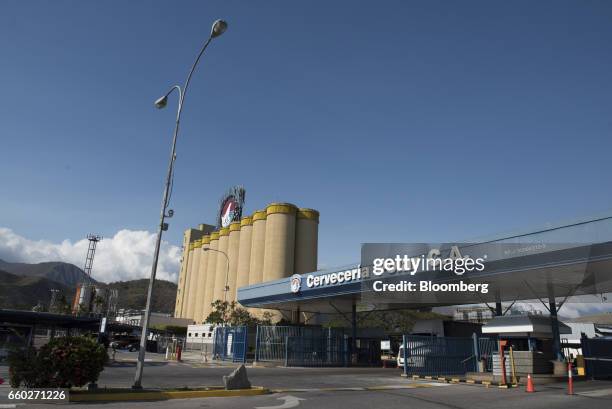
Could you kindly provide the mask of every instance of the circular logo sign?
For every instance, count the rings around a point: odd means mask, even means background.
[[[236,213],[238,206],[236,201],[232,196],[225,201],[221,213],[221,223],[222,227],[227,227],[234,221],[236,217]]]
[[[301,275],[297,274],[294,274],[291,278],[290,282],[291,290],[292,293],[297,293],[300,291],[301,287],[301,283],[302,279]]]

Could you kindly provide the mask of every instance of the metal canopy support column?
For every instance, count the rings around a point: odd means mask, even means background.
[[[496,302],[495,307],[495,315],[498,316],[503,316],[502,303],[500,302]]]
[[[351,352],[351,363],[356,366],[358,358],[357,353],[357,315],[356,304],[353,300],[352,306],[352,310],[351,325],[352,329]]]
[[[563,356],[561,350],[560,332],[559,327],[559,323],[557,315],[557,311],[556,302],[555,298],[551,296],[549,299],[549,306],[551,321],[552,338],[553,356],[559,361],[563,361]]]

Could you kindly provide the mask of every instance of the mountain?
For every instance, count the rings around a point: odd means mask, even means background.
[[[20,276],[42,277],[69,287],[75,287],[82,282],[86,275],[83,270],[73,264],[62,262],[46,262],[34,264],[22,263],[14,263],[5,261],[0,259],[0,270]],[[96,283],[92,278],[91,282]]]
[[[147,279],[141,279],[137,280],[114,282],[107,285],[110,288],[114,288],[118,289],[118,308],[142,310],[145,309],[149,280]],[[167,313],[174,313],[177,288],[177,284],[164,280],[156,280],[154,288],[151,311]]]
[[[69,300],[73,292],[70,288],[61,284],[40,276],[21,276],[0,270],[0,300],[0,308],[30,310],[40,302],[43,306],[48,306],[51,299],[51,289],[57,289]]]
[[[86,276],[83,270],[72,264],[61,262],[46,262],[34,264],[6,262],[0,259],[0,308],[21,309],[29,310],[40,302],[43,306],[48,307],[50,302],[52,289],[58,289],[70,303],[74,296],[77,285],[81,283]],[[100,283],[90,279],[95,284],[118,289],[118,309],[132,309],[141,310],[145,308],[149,279],[114,282],[109,284]],[[177,285],[171,282],[162,280],[156,280],[152,308],[153,312],[174,313]]]

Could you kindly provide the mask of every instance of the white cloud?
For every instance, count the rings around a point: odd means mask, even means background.
[[[603,300],[600,295],[588,295],[577,297],[570,297],[562,306],[558,311],[558,315],[562,317],[572,318],[612,311],[612,303],[610,303],[610,294],[606,294]],[[521,307],[526,310],[533,310],[540,311],[544,314],[549,314],[548,309],[539,301],[535,300],[528,302],[517,302],[514,306]],[[559,304],[561,298],[557,298],[557,304]]]
[[[114,236],[103,239],[98,245],[92,271],[93,278],[99,281],[106,282],[144,278],[148,278],[150,274],[156,235],[147,231],[136,231],[123,229],[117,232]],[[50,261],[61,261],[71,263],[83,268],[89,241],[85,239],[74,242],[66,239],[60,243],[55,243],[45,240],[31,240],[17,234],[10,229],[0,227],[0,259],[16,262],[35,263]],[[157,278],[176,282],[178,274],[181,252],[181,248],[162,241],[157,272]]]

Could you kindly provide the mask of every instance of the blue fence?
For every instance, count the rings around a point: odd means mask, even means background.
[[[317,336],[303,337],[286,337],[285,366],[305,366],[309,367],[340,366],[347,366],[349,361],[348,352],[348,338],[338,334],[328,329]]]
[[[464,374],[467,372],[475,372],[477,369],[477,353],[474,338],[452,337],[440,337],[405,335],[403,342],[403,346],[400,350],[400,358],[405,362],[404,367],[404,371],[406,375],[434,376]]]
[[[348,340],[342,329],[336,329],[317,327],[283,326],[257,326],[255,361],[274,361],[287,366],[345,366],[348,361]]]
[[[586,372],[587,376],[593,379],[603,379],[612,378],[612,339],[591,338],[581,337],[581,346],[584,358],[586,362]]]
[[[213,350],[213,354],[216,359],[232,361],[233,362],[246,362],[248,346],[248,328],[245,326],[237,326],[235,327],[219,327],[215,328],[215,340]]]

